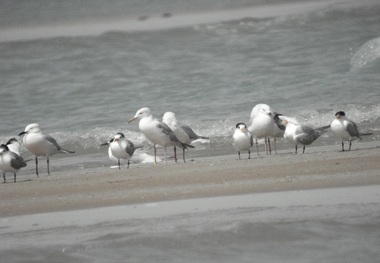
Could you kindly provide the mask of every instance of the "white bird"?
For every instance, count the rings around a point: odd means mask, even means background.
[[[179,141],[185,144],[189,144],[193,141],[199,139],[209,139],[208,137],[200,136],[195,133],[189,126],[184,124],[180,124],[176,118],[175,114],[172,112],[166,112],[163,116],[163,122],[167,124],[171,129],[177,137]],[[183,159],[185,163],[185,148],[183,148]],[[176,147],[174,146],[175,160],[176,158]]]
[[[169,127],[168,125],[154,118],[149,108],[145,107],[137,111],[134,117],[129,120],[128,123],[132,122],[133,120],[138,119],[139,121],[139,129],[145,136],[154,146],[154,150],[155,162],[157,165],[156,156],[156,145],[160,145],[164,147],[165,153],[165,161],[167,164],[167,146],[177,146],[181,148],[194,148],[194,146],[180,142],[180,141]]]
[[[344,151],[344,141],[349,141],[349,152],[351,149],[352,140],[358,139],[361,140],[361,136],[367,135],[371,135],[373,133],[360,133],[357,125],[352,121],[346,118],[345,112],[342,111],[338,111],[335,115],[336,118],[333,120],[330,126],[333,133],[342,140],[342,151]]]
[[[120,132],[118,132],[109,142],[101,144],[101,146],[105,145],[109,145],[109,153],[110,159],[115,158],[117,159],[119,169],[121,168],[120,165],[120,159],[127,159],[128,163],[127,169],[129,168],[130,160],[130,159],[133,155],[136,148],[132,142],[125,138],[124,134]]]
[[[8,146],[9,150],[19,155],[20,157],[21,155],[21,146],[17,139],[16,138],[12,138],[8,140],[6,144]]]
[[[240,160],[240,151],[244,150],[248,150],[248,159],[250,159],[250,149],[253,145],[253,138],[252,134],[248,130],[246,124],[242,123],[238,123],[237,122],[235,131],[233,135],[233,145],[238,151],[238,155]]]
[[[47,167],[48,175],[50,175],[49,162],[49,157],[55,154],[60,153],[74,153],[74,151],[67,150],[60,147],[55,139],[49,135],[42,134],[40,127],[37,123],[33,123],[26,126],[24,131],[19,134],[19,136],[24,135],[23,139],[23,143],[26,148],[35,156],[36,170],[36,175],[39,176],[38,169],[38,156],[47,156]]]
[[[248,129],[256,139],[256,145],[257,153],[259,153],[258,148],[258,143],[257,138],[264,138],[265,142],[266,153],[271,152],[270,145],[268,142],[273,133],[275,122],[274,124],[273,114],[271,108],[266,104],[258,104],[252,109],[250,123]]]
[[[302,143],[303,147],[303,152],[304,154],[305,150],[306,145],[309,145],[322,135],[322,131],[328,128],[330,126],[326,126],[316,129],[314,129],[308,126],[304,125],[302,125],[294,118],[287,117],[283,116],[279,116],[279,118],[286,127],[285,131],[284,136],[288,141],[294,144],[295,144],[295,154],[297,154],[297,145]]]
[[[14,174],[14,182],[16,182],[16,172],[23,167],[27,165],[23,158],[17,154],[9,150],[8,146],[4,144],[3,143],[0,147],[0,170],[4,171],[3,172],[3,174],[4,184],[6,181],[6,175],[5,177],[6,172],[13,172]]]

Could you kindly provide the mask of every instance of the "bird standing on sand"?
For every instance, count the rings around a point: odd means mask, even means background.
[[[165,162],[167,165],[167,146],[177,146],[181,148],[194,148],[193,146],[180,142],[180,141],[169,127],[168,125],[155,119],[151,113],[150,108],[144,107],[137,111],[134,117],[129,120],[128,123],[132,122],[133,120],[138,119],[139,121],[139,129],[145,136],[154,146],[154,160],[157,165],[156,156],[156,145],[160,145],[164,147],[165,153]]]
[[[244,150],[248,150],[248,159],[250,159],[250,149],[253,145],[253,137],[250,131],[248,131],[246,124],[242,123],[238,123],[237,122],[235,131],[233,135],[233,145],[238,151],[238,155],[240,160],[240,151]]]
[[[3,174],[4,184],[6,181],[6,175],[5,177],[6,172],[13,172],[14,174],[14,182],[16,182],[16,172],[23,167],[27,165],[23,158],[14,152],[10,151],[7,145],[3,144],[0,147],[0,170],[4,171],[3,172]]]
[[[60,147],[55,139],[49,135],[42,134],[40,127],[37,123],[33,123],[26,126],[24,131],[19,134],[19,136],[24,135],[23,139],[23,143],[28,150],[35,156],[36,169],[36,173],[37,177],[39,176],[38,167],[38,156],[47,156],[47,167],[48,175],[50,175],[49,161],[49,157],[55,154],[60,153],[74,153],[74,151],[67,150]]]
[[[303,146],[303,152],[304,154],[306,145],[309,145],[322,135],[323,130],[327,129],[330,126],[326,126],[316,129],[314,129],[308,126],[304,125],[302,125],[294,118],[287,117],[283,116],[279,116],[279,118],[286,127],[285,131],[284,136],[288,141],[295,144],[295,154],[297,154],[297,144],[302,144]]]
[[[371,135],[373,133],[359,133],[359,130],[357,125],[352,121],[346,118],[345,112],[342,111],[338,111],[335,115],[336,118],[333,120],[330,126],[333,133],[342,140],[342,151],[344,151],[344,141],[349,141],[349,152],[351,149],[352,140],[358,139],[361,140],[361,136],[367,135]]]
[[[121,169],[120,164],[120,159],[127,159],[128,162],[127,169],[129,168],[130,160],[130,159],[134,153],[135,149],[134,145],[132,142],[125,138],[124,134],[120,132],[118,132],[109,142],[105,143],[104,142],[101,146],[105,145],[109,145],[109,154],[110,158],[113,157],[117,158],[118,164],[119,169]]]
[[[252,109],[250,123],[248,129],[252,134],[255,138],[256,142],[256,150],[259,155],[258,144],[257,138],[264,138],[265,142],[265,148],[267,154],[271,152],[269,138],[272,134],[274,129],[274,125],[275,125],[271,108],[266,104],[258,104]]]
[[[174,113],[172,112],[166,112],[163,116],[163,122],[167,124],[171,129],[179,140],[181,142],[185,144],[189,144],[193,141],[199,139],[209,139],[208,137],[200,136],[195,133],[188,125],[183,124],[179,124]],[[183,148],[183,159],[185,163],[185,148]],[[174,145],[174,152],[176,156],[176,148]]]

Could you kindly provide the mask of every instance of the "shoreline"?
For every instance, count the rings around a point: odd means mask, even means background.
[[[96,169],[53,173],[49,176],[43,174],[38,178],[34,177],[14,183],[0,184],[0,218],[32,214],[66,211],[167,201],[213,197],[230,196],[272,192],[295,191],[312,189],[335,188],[376,185],[380,185],[380,141],[369,143],[356,143],[351,152],[338,152],[335,146],[308,147],[306,154],[293,155],[291,148],[270,156],[264,155],[258,157],[254,153],[252,159],[237,160],[237,155],[222,156],[199,158],[184,163],[180,161],[176,164],[170,161],[166,167],[163,163],[154,166],[150,164],[131,165],[129,169],[123,166],[121,170],[101,167]],[[248,156],[242,153],[242,159]]]

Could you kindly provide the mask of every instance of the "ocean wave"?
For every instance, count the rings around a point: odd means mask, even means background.
[[[231,21],[246,18],[252,18],[261,19],[303,14],[325,9],[342,1],[316,1],[284,3],[274,3],[270,4],[244,8],[190,13],[178,13],[173,14],[169,13],[142,17],[138,17],[118,18],[113,20],[107,19],[95,19],[86,21],[67,23],[51,23],[46,25],[4,28],[0,29],[0,42],[9,42],[62,37],[85,36],[97,36],[108,32],[117,31],[128,32],[151,31],[166,30],[178,28],[191,27],[198,25],[216,23],[226,21]],[[350,3],[353,1],[345,1]]]

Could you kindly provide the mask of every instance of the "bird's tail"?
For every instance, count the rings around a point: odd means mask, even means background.
[[[75,153],[75,151],[72,151],[61,148],[59,151],[59,152],[64,153]]]
[[[366,136],[373,135],[373,133],[359,133],[360,136]]]
[[[322,132],[326,131],[329,127],[330,129],[330,125],[326,125],[328,126],[324,126],[314,129],[321,132]]]
[[[199,139],[209,139],[209,137],[202,136],[198,136]]]
[[[181,146],[178,146],[185,149],[191,148],[195,148],[195,147],[189,144],[181,143]]]

